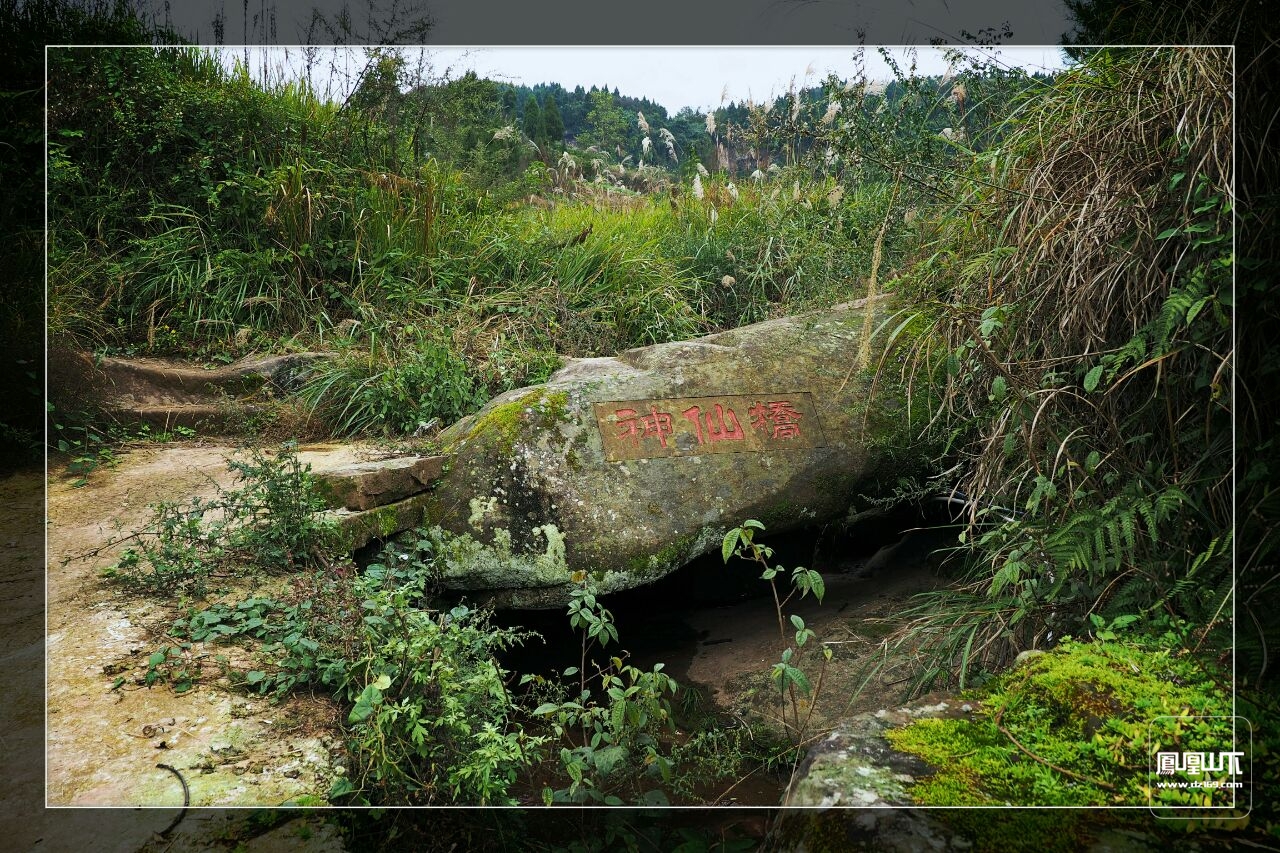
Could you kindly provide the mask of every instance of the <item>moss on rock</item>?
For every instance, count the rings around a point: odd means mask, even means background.
[[[477,414],[467,435],[467,440],[481,441],[497,452],[509,454],[519,439],[531,431],[538,433],[552,428],[568,419],[568,394],[562,391],[549,391],[539,388],[519,398],[498,405]]]
[[[1230,696],[1221,692],[1214,677],[1191,657],[1174,655],[1169,649],[1133,643],[1102,642],[1084,643],[1067,640],[1050,652],[1036,656],[968,696],[976,712],[967,718],[920,720],[884,735],[897,750],[917,756],[939,770],[911,788],[912,798],[923,805],[944,806],[998,804],[1069,806],[1148,805],[1148,737],[1159,738],[1152,720],[1191,717],[1231,718]],[[1230,725],[1223,723],[1177,734],[1179,749],[1211,751],[1231,741]]]

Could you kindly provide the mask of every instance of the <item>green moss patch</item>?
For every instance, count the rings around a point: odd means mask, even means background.
[[[1001,676],[980,692],[967,694],[977,708],[970,718],[921,720],[885,734],[896,749],[917,756],[939,770],[911,787],[911,796],[922,805],[951,806],[993,804],[1073,806],[1148,805],[1150,750],[1218,751],[1232,742],[1228,721],[1193,721],[1172,730],[1159,729],[1148,745],[1155,717],[1228,717],[1231,713],[1231,689],[1195,658],[1149,644],[1109,642],[1084,643],[1066,640],[1058,647]],[[1157,792],[1162,800],[1188,796],[1184,791]]]
[[[568,394],[562,391],[552,392],[535,390],[517,399],[497,406],[478,415],[468,435],[469,440],[482,440],[503,453],[509,453],[518,439],[533,432],[542,432],[568,420]]]

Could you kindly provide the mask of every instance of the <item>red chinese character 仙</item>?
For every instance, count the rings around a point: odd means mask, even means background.
[[[725,440],[736,441],[745,441],[745,434],[732,408],[725,409],[722,405],[717,403],[712,411],[702,413],[699,406],[694,406],[682,412],[683,416],[695,426],[699,445],[704,443],[703,420],[706,426],[705,441],[714,442]]]

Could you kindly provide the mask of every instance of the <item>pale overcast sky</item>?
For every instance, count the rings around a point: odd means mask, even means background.
[[[483,77],[519,84],[558,83],[567,88],[605,86],[632,97],[645,97],[664,106],[672,116],[686,106],[702,112],[735,101],[765,101],[788,92],[793,78],[798,88],[820,84],[830,71],[845,80],[856,72],[855,47],[577,47],[451,47],[405,48],[406,55],[415,64],[423,49],[434,76],[458,77],[470,69]],[[363,62],[362,49],[317,48],[313,84],[334,99],[344,97]],[[981,52],[1004,64],[1037,71],[1064,68],[1065,56],[1057,47],[1021,47],[965,48],[969,52]],[[301,68],[301,48],[249,49],[250,66],[255,72],[263,66]],[[942,74],[948,66],[940,48],[916,47],[918,74]],[[874,47],[864,51],[868,77],[873,80],[891,80],[891,72]],[[905,48],[890,49],[905,71],[910,62]],[[244,48],[222,48],[226,62],[245,55]]]
[[[687,106],[702,112],[736,100],[762,102],[787,92],[793,79],[797,87],[817,85],[832,71],[844,80],[855,72],[854,47],[632,47],[627,47],[434,48],[436,69],[451,67],[458,73],[472,68],[481,76],[518,83],[556,82],[570,89],[576,85],[617,87],[622,94],[647,98],[664,106],[672,114]],[[1064,67],[1063,53],[1057,48],[1000,47],[996,56],[1005,64],[1054,69]],[[917,48],[918,69],[921,74],[942,74],[947,67],[940,48]],[[891,72],[874,48],[865,50],[867,73],[872,80],[891,80]],[[892,51],[905,70],[907,61],[901,48]]]

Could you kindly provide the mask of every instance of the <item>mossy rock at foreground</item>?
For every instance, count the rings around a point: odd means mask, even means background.
[[[428,521],[497,550],[497,559],[482,560],[474,572],[458,561],[444,579],[448,587],[470,592],[501,606],[560,607],[567,603],[575,572],[592,574],[601,592],[613,592],[651,582],[719,546],[725,532],[750,517],[765,522],[771,535],[844,515],[853,501],[899,460],[889,460],[910,444],[905,401],[892,382],[871,380],[880,353],[872,347],[865,367],[858,361],[862,340],[891,310],[886,300],[856,302],[813,313],[769,321],[698,339],[629,350],[616,357],[571,360],[544,384],[506,392],[441,434],[443,451],[451,456],[451,468],[436,488],[436,505]],[[551,542],[563,540],[563,559],[538,559],[536,572],[527,560],[509,560],[502,555],[546,556]]]
[[[1151,642],[1067,641],[1047,653],[1030,653],[1017,666],[980,688],[958,696],[852,717],[812,748],[793,779],[786,798],[791,806],[898,806],[907,808],[846,813],[842,816],[800,811],[780,829],[778,849],[831,850],[962,849],[980,851],[1152,851],[1168,849],[1218,849],[1246,827],[1243,811],[1195,812],[1203,794],[1160,788],[1150,771],[1155,753],[1172,750],[1209,753],[1232,748],[1230,682],[1194,657]],[[1151,803],[1185,809],[1166,813],[1171,820],[1156,820],[1146,808]],[[1009,807],[1076,807],[1053,811],[1005,811]],[[1203,831],[1192,844],[1188,829]]]
[[[935,807],[1030,806],[1112,807],[1195,806],[1202,804],[1187,793],[1161,789],[1151,772],[1157,751],[1216,752],[1232,748],[1230,683],[1188,654],[1140,643],[1102,642],[1082,643],[1067,639],[1050,652],[1027,654],[1021,663],[981,688],[935,703],[861,715],[845,722],[814,748],[792,784],[791,803],[819,806],[838,804],[906,804]]]
[[[1048,653],[1034,655],[969,698],[973,713],[962,718],[923,720],[886,735],[895,748],[916,755],[939,770],[912,787],[912,798],[921,804],[945,806],[1002,805],[1075,806],[1133,806],[1193,804],[1187,793],[1158,789],[1149,769],[1155,765],[1154,752],[1171,750],[1215,753],[1233,744],[1230,680],[1209,672],[1195,658],[1169,649],[1113,641],[1084,643],[1067,640]]]

